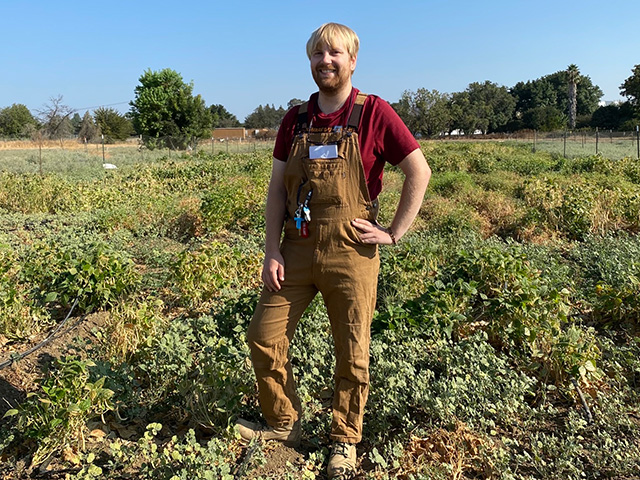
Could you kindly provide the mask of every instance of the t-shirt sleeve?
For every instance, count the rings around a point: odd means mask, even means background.
[[[282,121],[277,134],[273,154],[274,158],[281,161],[287,161],[293,142],[293,137],[298,114],[299,106],[294,106],[286,113]]]
[[[375,132],[374,147],[374,153],[378,158],[382,158],[387,162],[393,165],[397,165],[408,155],[415,150],[419,148],[419,144],[401,119],[392,107],[384,100],[380,98],[375,98],[373,105],[373,111],[371,117],[373,123],[371,132]]]

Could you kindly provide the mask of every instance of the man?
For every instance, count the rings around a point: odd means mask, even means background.
[[[292,108],[286,115],[278,132],[266,207],[266,245],[262,277],[264,288],[247,334],[258,383],[260,402],[268,427],[239,419],[237,429],[245,442],[255,438],[280,441],[292,447],[300,443],[301,405],[296,393],[288,351],[298,320],[317,293],[321,292],[328,312],[335,344],[336,364],[331,438],[334,443],[328,466],[328,478],[350,479],[356,471],[356,444],[361,440],[364,408],[368,396],[370,327],[375,305],[379,261],[377,244],[395,245],[409,228],[419,211],[431,172],[418,144],[388,103],[372,95],[363,95],[351,85],[359,47],[358,36],[346,26],[328,22],[312,34],[307,44],[312,76],[319,89],[307,103]],[[398,166],[405,175],[401,196],[391,226],[385,229],[376,222],[378,208],[377,197],[382,188],[382,174],[385,162]]]

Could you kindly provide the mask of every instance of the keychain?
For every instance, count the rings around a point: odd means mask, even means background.
[[[302,238],[308,238],[309,234],[308,224],[311,220],[311,216],[310,209],[308,204],[312,196],[312,189],[307,194],[304,203],[300,203],[299,199],[300,189],[302,187],[302,183],[298,191],[298,207],[295,212],[293,218],[296,223],[296,227],[299,233]]]

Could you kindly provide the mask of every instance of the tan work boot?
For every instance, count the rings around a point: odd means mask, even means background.
[[[248,445],[254,439],[266,441],[274,440],[280,442],[289,447],[299,447],[301,439],[301,430],[299,421],[289,426],[281,427],[276,428],[248,421],[240,418],[236,423],[236,429],[239,433],[241,437],[241,443]]]
[[[356,448],[355,444],[337,442],[332,445],[331,455],[329,460],[327,469],[328,479],[339,480],[348,480],[353,478],[356,473]]]

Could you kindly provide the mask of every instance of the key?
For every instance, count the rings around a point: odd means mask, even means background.
[[[311,221],[311,217],[310,210],[307,206],[304,206],[302,210],[302,216],[305,222],[309,222]]]
[[[301,229],[301,225],[304,220],[302,217],[298,216],[294,217],[294,219],[296,223],[296,227],[299,231]]]

